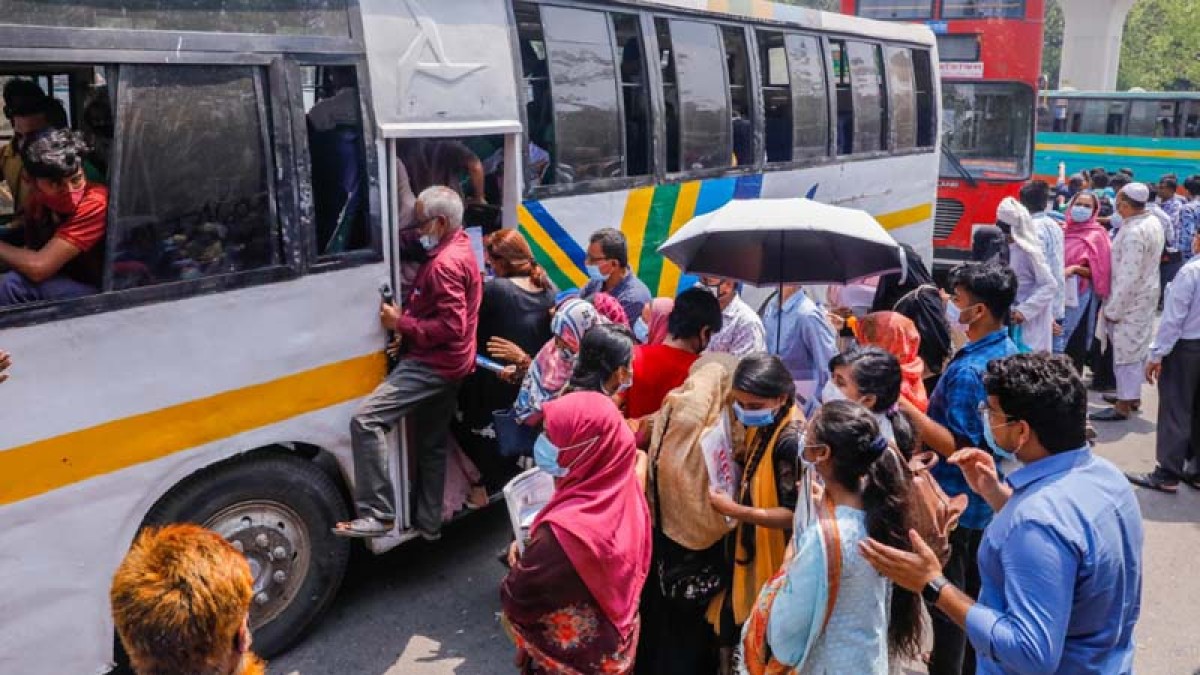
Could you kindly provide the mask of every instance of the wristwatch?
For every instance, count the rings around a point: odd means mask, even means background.
[[[945,576],[938,576],[926,584],[921,593],[923,600],[930,605],[936,605],[944,588],[951,584]]]

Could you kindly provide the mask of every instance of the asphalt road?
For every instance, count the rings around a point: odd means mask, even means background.
[[[477,675],[511,672],[512,647],[498,626],[498,586],[504,572],[494,555],[509,539],[508,521],[501,506],[449,526],[443,539],[433,545],[418,541],[382,557],[356,556],[341,592],[330,612],[301,644],[270,664],[271,675],[450,675]],[[1136,673],[1150,675],[1200,675],[1200,574],[1196,557],[1200,547],[1200,493],[1183,486],[1177,496],[1139,491],[1146,527],[1144,589],[1141,620],[1137,632]],[[1128,422],[1101,426],[1097,451],[1125,470],[1148,471],[1154,466],[1154,425],[1158,399],[1148,386],[1141,416]]]

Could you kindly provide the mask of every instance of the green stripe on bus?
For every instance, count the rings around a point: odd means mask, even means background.
[[[657,186],[650,207],[644,235],[638,276],[650,289],[658,289],[662,271],[662,257],[658,252],[658,248],[670,236],[670,228],[681,186],[677,183]]]
[[[561,290],[576,288],[575,283],[560,270],[549,255],[544,251],[536,241],[526,230],[522,225],[517,227],[529,245],[536,261],[541,265],[555,285]]]

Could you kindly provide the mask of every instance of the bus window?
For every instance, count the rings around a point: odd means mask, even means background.
[[[612,14],[614,32],[620,55],[620,69],[625,136],[626,176],[640,176],[650,174],[651,160],[650,98],[645,58],[638,17],[634,15]]]
[[[786,162],[792,160],[793,141],[792,136],[794,128],[791,106],[792,99],[789,69],[783,33],[759,30],[757,36],[761,72],[761,83],[765,120],[765,140],[766,162],[771,163]]]
[[[680,126],[678,88],[674,58],[674,54],[668,20],[664,18],[655,18],[655,24],[657,40],[660,52],[658,60],[662,78],[664,111],[664,121],[666,141],[666,172],[671,173],[680,172]]]
[[[1087,134],[1105,134],[1107,125],[1107,102],[1102,100],[1072,100],[1070,104],[1071,118],[1071,132]]]
[[[278,263],[279,241],[271,211],[270,162],[266,153],[266,128],[257,70],[242,66],[181,66],[139,65],[122,67],[118,92],[118,116],[121,131],[115,213],[109,240],[116,243],[113,255],[113,286],[116,290],[246,271]]]
[[[622,125],[618,96],[618,75],[608,17],[602,12],[555,6],[541,6],[541,16],[547,54],[554,114],[555,164],[554,183],[563,184],[623,176]]]
[[[190,0],[186,3],[175,0],[143,0],[133,3],[93,2],[89,3],[49,4],[42,2],[4,2],[4,23],[21,25],[88,28],[103,27],[169,31],[201,31],[282,35],[303,35],[349,37],[351,33],[347,0],[289,0],[285,2],[247,2],[243,0]]]
[[[717,26],[694,21],[657,19],[660,37],[665,28],[669,38],[670,80],[664,60],[664,84],[672,81],[674,92],[664,92],[669,110],[667,117],[668,129],[674,123],[678,129],[678,160],[669,157],[668,164],[680,171],[692,171],[732,166],[733,156],[731,122],[728,82],[724,60],[725,52]],[[668,131],[668,151],[672,150]]]
[[[1157,114],[1159,105],[1157,101],[1135,100],[1130,103],[1129,117],[1126,132],[1126,136],[1153,137],[1160,135],[1156,130]]]
[[[729,80],[729,97],[732,107],[732,137],[734,160],[738,166],[747,166],[755,164],[754,149],[754,128],[752,112],[753,107],[750,88],[750,64],[745,32],[742,28],[725,26],[721,29],[726,58],[726,64]]]
[[[524,93],[526,106],[527,134],[530,142],[553,156],[555,151],[552,101],[545,43],[538,6],[526,3],[518,3],[513,6],[518,33],[522,64]],[[553,162],[547,163],[529,184],[534,186],[554,183]]]
[[[900,150],[916,147],[917,141],[916,119],[917,113],[913,64],[910,49],[896,47],[886,47],[888,87],[894,135],[895,149]]]
[[[859,16],[878,19],[928,19],[933,18],[933,0],[857,0],[857,12]]]
[[[1123,135],[1128,105],[1126,101],[1110,101],[1108,104],[1107,113],[1105,119],[1105,135]]]
[[[837,138],[837,155],[851,155],[854,148],[854,111],[850,72],[845,41],[831,41],[830,66],[835,86],[837,120],[836,124]]]
[[[1003,18],[1022,18],[1025,14],[1025,0],[944,0],[941,18],[946,19]]]
[[[1179,136],[1178,112],[1180,107],[1176,102],[1170,101],[1163,101],[1158,103],[1156,112],[1155,125],[1155,136],[1171,138]]]
[[[793,157],[797,159],[823,157],[828,153],[828,98],[820,42],[815,36],[788,34],[785,39],[787,50],[787,58],[792,84],[792,107],[794,112]]]
[[[851,78],[854,113],[854,135],[853,150],[855,154],[886,149],[886,117],[880,47],[872,44],[848,41],[846,47]]]
[[[354,66],[320,67],[302,67],[314,206],[317,255],[330,255],[369,247],[371,243],[368,235],[366,211],[368,185],[360,100]]]
[[[934,147],[936,139],[936,128],[933,73],[930,53],[926,50],[914,49],[912,55],[916,88],[917,116],[917,147]]]
[[[1187,111],[1180,114],[1182,130],[1181,137],[1194,138],[1200,137],[1200,100],[1193,100],[1188,102],[1179,104],[1182,109],[1186,105]]]

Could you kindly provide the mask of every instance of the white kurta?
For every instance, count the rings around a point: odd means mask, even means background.
[[[1159,267],[1164,244],[1164,235],[1159,219],[1147,212],[1124,221],[1112,247],[1112,279],[1110,295],[1102,307],[1100,331],[1106,330],[1113,343],[1114,364],[1139,364],[1145,361],[1149,352],[1160,287]]]
[[[1013,244],[1010,248],[1010,265],[1018,279],[1017,304],[1014,308],[1024,316],[1022,327],[1022,340],[1033,352],[1052,351],[1053,327],[1057,306],[1056,300],[1058,289],[1057,281],[1047,274],[1048,271],[1034,262],[1033,258],[1017,245]]]

